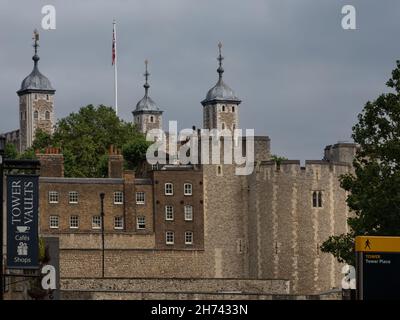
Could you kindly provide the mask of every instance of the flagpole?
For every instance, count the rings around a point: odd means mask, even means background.
[[[117,69],[117,63],[118,59],[117,54],[117,40],[116,23],[115,18],[113,22],[114,40],[114,50],[115,54],[114,67],[114,85],[115,103],[115,112],[117,116],[118,114],[118,94]]]

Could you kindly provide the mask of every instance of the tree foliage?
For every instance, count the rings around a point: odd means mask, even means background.
[[[380,95],[375,101],[367,102],[362,112],[358,117],[358,122],[353,128],[353,139],[360,147],[353,164],[355,173],[341,176],[341,187],[349,193],[347,203],[353,215],[347,220],[351,232],[338,236],[329,238],[323,245],[321,249],[325,252],[331,252],[340,262],[354,263],[354,238],[359,235],[400,236],[400,94],[400,61],[397,61],[397,68],[393,70],[391,79],[387,82],[387,86],[392,89],[392,92]]]
[[[271,159],[273,162],[274,160],[276,164],[279,165],[284,161],[289,159],[286,159],[288,158],[281,156],[277,155],[273,154],[275,155],[271,155]]]
[[[117,116],[112,108],[102,105],[95,107],[92,104],[81,108],[77,113],[73,113],[57,122],[53,136],[41,131],[37,131],[35,140],[31,150],[39,150],[43,151],[47,147],[57,147],[61,148],[64,158],[65,174],[68,177],[104,177],[107,173],[107,156],[109,146],[113,145],[121,150],[126,145],[133,145],[138,141],[144,140],[143,135],[137,131],[136,127],[131,123],[124,122]],[[135,159],[129,159],[130,162]]]
[[[122,152],[125,160],[126,160],[126,165],[127,169],[134,170],[138,167],[138,165],[146,159],[146,152],[151,143],[148,141],[143,137],[141,138],[139,137],[138,139],[132,140],[123,146]]]
[[[8,159],[16,159],[18,156],[18,152],[14,144],[8,143],[5,146],[5,158]]]

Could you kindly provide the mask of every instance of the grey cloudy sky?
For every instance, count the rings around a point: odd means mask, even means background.
[[[87,104],[113,104],[113,70],[111,64],[112,19],[116,17],[118,24],[119,85],[120,116],[127,121],[132,121],[131,111],[143,95],[143,60],[150,59],[150,95],[164,110],[164,121],[177,120],[181,128],[202,125],[202,107],[200,102],[217,80],[217,43],[222,40],[225,72],[224,78],[243,101],[240,110],[241,128],[255,128],[258,135],[269,135],[272,140],[272,152],[293,159],[320,159],[325,145],[350,139],[351,128],[365,103],[386,90],[385,84],[400,55],[399,29],[400,1],[396,0],[239,0],[58,0],[0,0],[0,32],[1,96],[0,132],[18,128],[18,101],[16,93],[22,80],[32,69],[32,29],[41,27],[41,7],[50,3],[57,9],[57,29],[52,31],[41,30],[40,69],[49,78],[56,89],[56,117],[61,118]],[[346,31],[341,28],[341,7],[347,4],[353,4],[357,10],[357,31]]]

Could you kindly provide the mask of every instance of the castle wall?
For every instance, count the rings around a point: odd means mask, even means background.
[[[247,268],[247,251],[248,245],[246,225],[247,225],[247,196],[245,180],[244,176],[235,176],[235,165],[221,165],[221,174],[218,175],[218,165],[203,165],[204,179],[205,240],[205,249],[214,263],[211,270],[211,276],[218,278],[235,278],[246,277],[248,273]]]
[[[265,278],[287,278],[292,280],[292,292],[299,294],[312,294],[340,287],[340,267],[332,255],[320,252],[320,245],[331,235],[346,232],[346,224],[348,213],[346,206],[346,193],[340,186],[338,179],[340,175],[349,171],[350,167],[346,165],[333,165],[323,161],[308,162],[305,168],[301,168],[298,161],[285,161],[279,166],[272,162],[265,162],[260,165],[249,179],[250,194],[249,199],[249,244],[250,250],[249,259],[250,277]],[[321,208],[313,208],[312,193],[315,191],[321,191],[323,195]]]

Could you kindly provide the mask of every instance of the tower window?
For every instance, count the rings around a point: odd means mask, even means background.
[[[235,112],[235,108],[236,107],[232,106],[232,112]]]
[[[225,123],[222,123],[222,130],[226,129],[225,128]]]
[[[35,111],[34,114],[34,118],[36,121],[37,119],[38,121],[39,115],[38,111]]]
[[[222,106],[222,111],[225,112],[225,105]]]
[[[150,122],[153,123],[154,123],[154,117],[152,116],[150,116]]]
[[[49,98],[49,95],[46,95],[46,99],[48,102]]]
[[[45,119],[48,120],[50,120],[50,112],[48,111],[46,111],[45,115]]]
[[[314,191],[312,194],[312,203],[314,208],[322,208],[322,199],[323,195],[322,191]]]

